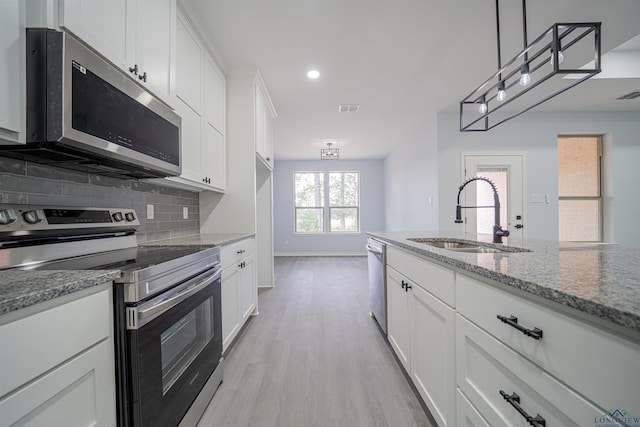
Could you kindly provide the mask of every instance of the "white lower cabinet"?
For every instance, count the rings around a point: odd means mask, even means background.
[[[456,397],[456,412],[457,426],[462,427],[491,427],[486,421],[468,400],[464,394],[457,388]]]
[[[397,271],[394,267],[405,266],[409,263],[425,263],[427,269],[432,267],[429,262],[400,252],[393,248],[388,248],[388,259],[390,263],[387,267],[387,299],[388,339],[395,352],[439,426],[455,426],[455,371],[454,334],[455,310],[436,297],[415,281]],[[420,277],[421,284],[425,281],[425,277]]]
[[[114,349],[112,326],[112,292],[109,284],[109,288],[0,326],[0,426],[116,426]]]
[[[255,239],[251,238],[229,245],[223,246],[221,250],[221,258],[223,267],[221,295],[222,303],[222,318],[223,352],[227,350],[251,314],[257,311],[257,293],[255,257]]]
[[[439,426],[592,426],[601,422],[610,425],[619,425],[606,412],[617,409],[636,415],[640,393],[640,343],[626,334],[616,334],[614,329],[601,327],[598,318],[592,321],[571,315],[569,309],[538,301],[535,297],[483,278],[476,278],[465,271],[458,271],[406,252],[391,245],[387,247],[387,296],[388,340]]]

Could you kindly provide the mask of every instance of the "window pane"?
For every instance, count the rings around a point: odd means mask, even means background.
[[[309,173],[294,173],[295,206],[300,207],[320,207],[324,206],[324,176],[322,172],[313,172]]]
[[[296,208],[296,233],[314,233],[323,232],[323,224],[324,208]]]
[[[559,197],[595,197],[600,196],[599,169],[598,163],[599,153],[599,137],[567,137],[565,138],[559,138],[558,149],[558,167]]]
[[[358,208],[330,208],[331,222],[331,232],[359,232],[358,217]]]
[[[508,227],[508,215],[507,211],[508,201],[508,172],[506,168],[481,168],[477,171],[476,176],[481,176],[489,179],[494,182],[498,190],[500,205],[500,220],[502,228],[506,230]],[[482,208],[477,210],[477,233],[481,233],[492,234],[495,220],[495,212],[493,208]],[[494,206],[494,195],[491,186],[484,182],[478,182],[476,188],[476,206]]]
[[[331,172],[329,175],[329,202],[330,206],[358,206],[359,188],[359,172]]]
[[[599,200],[559,200],[559,241],[600,241],[600,204]]]

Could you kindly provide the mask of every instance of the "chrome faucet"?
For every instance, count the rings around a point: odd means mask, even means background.
[[[494,183],[490,179],[483,177],[472,177],[464,182],[459,188],[457,199],[455,223],[463,223],[461,212],[462,208],[494,208],[493,243],[502,243],[502,236],[506,237],[510,234],[508,230],[503,230],[500,224],[500,204],[497,189]],[[485,181],[491,185],[494,195],[494,206],[460,206],[460,195],[465,186],[471,182],[477,180]]]

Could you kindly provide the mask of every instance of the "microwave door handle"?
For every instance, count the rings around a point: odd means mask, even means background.
[[[177,294],[168,299],[149,308],[136,310],[137,312],[137,316],[138,326],[142,326],[145,322],[145,320],[171,308],[176,305],[205,288],[212,282],[218,279],[221,275],[221,271],[218,271],[217,273],[198,284],[192,287],[190,287],[184,291]]]

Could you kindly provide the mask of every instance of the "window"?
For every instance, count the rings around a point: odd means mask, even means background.
[[[319,233],[323,232],[340,233],[354,233],[359,232],[359,172],[295,172],[294,177],[295,224],[295,233]],[[328,211],[324,209],[328,205]]]
[[[601,167],[602,145],[600,136],[581,136],[577,137],[560,137],[558,141],[558,172],[559,194],[559,241],[585,241],[598,242],[603,240],[602,231],[602,190]]]

